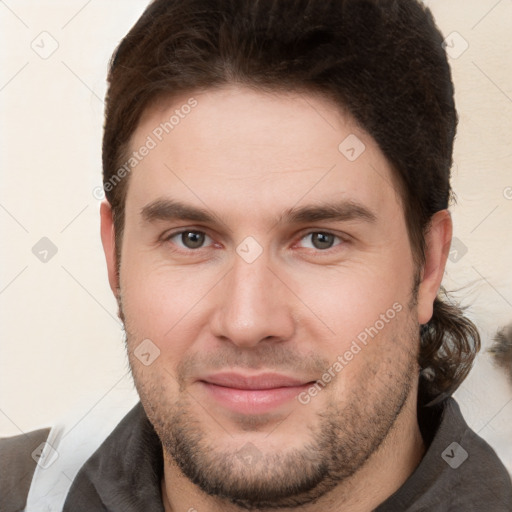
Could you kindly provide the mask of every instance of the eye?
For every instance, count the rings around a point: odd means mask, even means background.
[[[200,249],[203,245],[207,239],[212,241],[210,237],[203,232],[199,231],[191,230],[187,230],[175,233],[168,236],[164,239],[176,245],[181,248],[188,249]]]
[[[333,245],[340,245],[343,241],[340,237],[328,232],[311,232],[304,236],[301,241],[310,239],[310,245],[306,244],[305,247],[314,249],[323,250],[329,249],[333,247]],[[336,238],[341,243],[334,244]]]

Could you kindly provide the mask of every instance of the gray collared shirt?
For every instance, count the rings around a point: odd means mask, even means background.
[[[455,400],[449,397],[436,406],[419,410],[420,428],[428,448],[420,464],[400,489],[381,504],[374,512],[473,512],[512,512],[512,484],[509,475],[493,449],[467,425]],[[159,439],[139,402],[124,418],[111,434],[81,468],[74,481],[66,500],[63,512],[139,512],[143,511],[164,512],[160,488],[163,471],[163,460],[162,449]]]

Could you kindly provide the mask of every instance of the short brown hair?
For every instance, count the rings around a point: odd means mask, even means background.
[[[424,264],[425,234],[434,213],[448,207],[451,193],[450,180],[453,144],[457,123],[453,85],[441,34],[429,9],[415,0],[154,0],[115,51],[110,64],[103,144],[103,177],[106,196],[113,209],[118,264],[124,224],[124,207],[129,176],[112,183],[119,169],[127,159],[131,137],[145,109],[159,98],[234,84],[240,84],[263,91],[308,91],[322,94],[349,111],[355,120],[374,138],[394,169],[403,205],[411,245],[418,268]],[[473,323],[463,315],[459,307],[439,297],[435,299],[433,318],[421,330],[420,367],[422,396],[429,400],[452,393],[467,375],[480,345],[479,333]]]

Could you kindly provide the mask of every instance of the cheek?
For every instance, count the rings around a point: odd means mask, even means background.
[[[159,264],[152,264],[144,256],[125,258],[121,270],[121,284],[123,308],[127,330],[134,340],[148,338],[154,340],[163,351],[171,345],[174,353],[179,353],[182,345],[184,350],[192,336],[196,336],[201,325],[199,315],[207,303],[207,293],[215,282],[211,273],[190,268],[178,269]]]
[[[361,333],[378,323],[377,327],[382,327],[382,321],[387,326],[396,319],[404,316],[409,307],[412,284],[412,270],[407,269],[407,262],[402,262],[400,272],[400,265],[394,265],[393,258],[389,258],[387,266],[382,264],[382,259],[375,258],[374,264],[369,260],[355,264],[328,269],[324,268],[301,273],[289,278],[297,295],[307,307],[301,306],[303,320],[311,327],[316,323],[318,332],[321,327],[326,339],[331,347],[342,349]]]

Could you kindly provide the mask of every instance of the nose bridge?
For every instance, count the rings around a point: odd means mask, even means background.
[[[263,309],[265,305],[265,300],[268,296],[269,288],[273,286],[269,281],[274,277],[268,268],[268,262],[266,256],[261,256],[253,262],[249,262],[238,256],[235,259],[231,276],[231,291],[238,300],[237,302],[240,310],[248,309],[256,312]]]
[[[223,281],[223,285],[219,291],[221,296],[216,314],[218,319],[215,326],[215,335],[230,339],[232,343],[242,346],[252,346],[267,338],[283,339],[288,338],[293,334],[294,327],[291,309],[292,303],[286,293],[284,286],[270,269],[270,262],[267,254],[262,252],[255,258],[245,258],[243,250],[239,255],[239,251],[245,247],[241,243],[234,258],[232,269]]]

